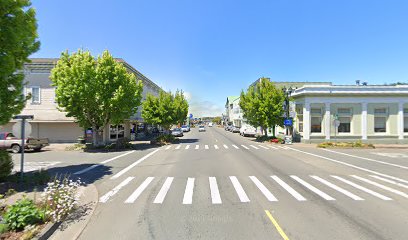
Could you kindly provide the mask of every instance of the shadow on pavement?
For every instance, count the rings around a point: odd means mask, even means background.
[[[181,138],[183,139],[179,139],[178,143],[194,143],[199,142],[199,139],[185,139]]]

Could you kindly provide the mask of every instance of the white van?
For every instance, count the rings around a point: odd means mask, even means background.
[[[211,122],[207,125],[210,127],[214,126],[213,125],[213,122]]]
[[[245,137],[247,136],[251,136],[255,137],[256,135],[256,128],[252,126],[248,125],[243,125],[240,129],[240,135]]]

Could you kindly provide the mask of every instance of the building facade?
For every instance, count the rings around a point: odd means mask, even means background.
[[[239,105],[240,97],[236,96],[228,96],[227,99],[225,106],[226,115],[226,122],[227,124],[231,124],[234,126],[241,127],[244,121],[243,117],[243,113]]]
[[[21,114],[34,115],[34,119],[30,121],[32,129],[31,137],[40,138],[48,138],[50,142],[75,142],[79,136],[84,136],[85,130],[78,125],[73,117],[67,117],[65,112],[58,111],[55,95],[55,87],[51,86],[50,74],[59,59],[53,58],[32,58],[30,63],[25,64],[24,68],[25,80],[26,84],[24,94],[31,94],[31,99],[27,101],[26,105]],[[141,116],[141,105],[136,114],[122,124],[118,125],[110,125],[106,127],[103,138],[109,141],[114,141],[119,138],[124,137],[130,138],[132,132],[138,123],[143,123]],[[117,59],[117,61],[123,63],[129,72],[135,74],[136,78],[143,82],[143,101],[147,94],[150,93],[157,96],[161,88],[127,63],[122,59]],[[15,121],[13,120],[7,124],[0,127],[0,131],[4,131],[11,132]]]

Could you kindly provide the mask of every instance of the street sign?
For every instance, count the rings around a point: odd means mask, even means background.
[[[17,137],[21,136],[22,125],[22,121],[18,121],[13,125],[12,130],[13,135]],[[24,131],[25,129],[24,134],[25,136],[29,136],[31,134],[32,130],[31,124],[25,121],[24,122],[25,124]]]
[[[191,120],[193,118],[193,114],[190,114],[189,117]]]
[[[14,119],[29,119],[31,120],[35,117],[33,115],[17,115],[12,118]]]
[[[293,124],[293,119],[289,118],[284,120],[284,125],[287,126],[292,126]]]

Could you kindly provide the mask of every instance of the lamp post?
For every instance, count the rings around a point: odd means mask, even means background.
[[[293,125],[293,120],[289,125],[290,116],[289,99],[291,94],[293,90],[292,87],[289,87],[288,89],[284,87],[283,89],[282,89],[285,95],[285,106],[284,104],[285,110],[285,118],[286,136],[290,135],[289,134],[289,129],[291,125],[292,123]]]

